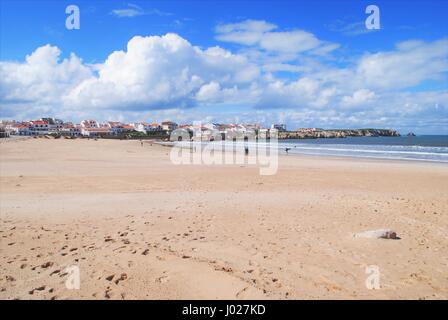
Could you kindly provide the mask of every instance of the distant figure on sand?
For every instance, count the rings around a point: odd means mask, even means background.
[[[285,148],[285,151],[288,155],[288,153],[291,148]]]
[[[245,154],[248,155],[249,153],[249,149],[246,145],[245,150]]]
[[[141,145],[143,148],[143,142],[144,141],[140,140]]]

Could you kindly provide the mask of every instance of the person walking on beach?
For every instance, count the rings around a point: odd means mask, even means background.
[[[141,145],[143,148],[143,142],[144,141],[140,140]]]

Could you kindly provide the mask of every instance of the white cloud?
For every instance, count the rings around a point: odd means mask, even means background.
[[[338,20],[334,22],[327,26],[330,31],[342,33],[343,35],[350,36],[356,36],[371,33],[376,32],[379,30],[377,29],[367,29],[365,25],[365,21],[363,20],[364,21],[349,22],[341,20]]]
[[[417,85],[426,80],[438,80],[443,79],[444,75],[448,70],[448,39],[443,39],[429,43],[421,41],[409,41],[398,43],[396,51],[386,52],[381,52],[370,54],[366,54],[359,62],[356,69],[357,77],[367,85],[374,88],[390,89],[403,88]]]
[[[139,6],[131,3],[130,2],[126,8],[116,9],[112,10],[111,13],[112,14],[120,18],[130,18],[138,16],[147,15],[168,16],[173,14],[167,12],[161,11],[157,9],[153,9],[145,10]]]
[[[72,53],[69,58],[59,61],[60,51],[57,47],[47,45],[37,48],[32,54],[27,56],[24,63],[10,62],[0,62],[0,100],[7,103],[18,101],[38,101],[42,104],[59,104],[61,101],[61,95],[78,83],[80,83],[92,76],[90,68],[83,64],[81,60],[74,54]]]
[[[447,66],[447,39],[430,42],[410,41],[399,43],[394,51],[367,53],[350,64],[340,68],[335,64],[328,64],[318,56],[294,58],[298,50],[315,46],[315,40],[303,41],[309,36],[299,32],[290,52],[272,24],[257,21],[251,23],[250,30],[263,36],[256,41],[260,47],[266,32],[271,34],[273,48],[285,48],[282,53],[270,54],[253,47],[233,53],[220,47],[198,48],[176,34],[143,37],[138,35],[129,40],[126,50],[112,52],[105,61],[94,65],[85,64],[74,53],[62,60],[60,49],[49,45],[38,48],[22,62],[0,62],[0,113],[2,117],[31,118],[46,115],[52,115],[70,119],[89,117],[114,118],[112,117],[163,119],[170,118],[179,121],[198,120],[215,112],[213,105],[220,105],[221,115],[215,119],[275,119],[279,117],[302,125],[339,126],[357,126],[401,123],[408,124],[412,122],[442,127],[448,117],[448,95],[446,86]],[[410,90],[428,80],[437,81],[438,90]],[[248,28],[245,24],[221,25],[219,31],[228,33]],[[242,111],[226,114],[225,106],[242,107]],[[288,72],[290,76],[281,78],[274,73],[278,71]],[[318,40],[320,49],[325,41]]]
[[[216,38],[221,41],[230,42],[246,45],[254,45],[258,43],[262,38],[265,33],[277,28],[277,26],[262,20],[246,20],[246,21],[238,23],[222,24],[217,26],[215,30],[218,34]]]
[[[218,95],[221,90],[219,83],[213,81],[209,83],[202,86],[198,91],[196,96],[198,100],[202,101],[204,100],[209,101],[213,99]]]
[[[306,70],[305,66],[300,66],[292,64],[284,63],[267,63],[263,65],[263,70],[269,72],[283,71],[292,72],[302,72]]]
[[[264,89],[258,100],[257,105],[259,108],[266,109],[274,108],[281,109],[318,109],[328,107],[330,103],[337,95],[338,90],[334,87],[328,86],[325,83],[315,79],[307,77],[302,77],[297,80],[290,82],[278,80],[269,83]]]
[[[112,14],[118,17],[133,17],[143,15],[145,14],[144,10],[139,6],[132,4],[128,4],[128,6],[127,8],[117,9],[112,10]]]
[[[259,43],[260,47],[264,49],[272,51],[287,52],[302,52],[317,48],[320,44],[320,41],[311,33],[300,30],[294,30],[296,31],[284,32],[269,32],[264,34]]]
[[[226,102],[228,103],[233,101],[238,103],[237,99],[240,97],[240,93],[237,87],[235,86],[231,88],[221,88],[221,86],[218,82],[212,81],[212,82],[205,84],[201,86],[196,95],[196,99],[201,102],[214,103],[221,103]]]
[[[326,43],[320,40],[313,34],[303,30],[281,31],[273,31],[279,28],[275,25],[262,20],[245,20],[243,22],[219,25],[215,30],[217,34],[215,39],[225,42],[230,42],[250,46],[256,46],[262,49],[274,52],[285,53],[299,53],[309,51],[313,49],[317,50],[320,46],[325,46],[320,53],[331,51],[339,47],[335,44]]]
[[[243,86],[257,79],[260,71],[244,57],[233,54],[219,47],[213,47],[203,50],[193,46],[187,41],[175,34],[168,34],[164,36],[135,37],[130,40],[127,47],[127,51],[117,51],[112,53],[103,64],[99,66],[98,76],[93,76],[70,91],[65,100],[66,105],[90,106],[98,108],[114,108],[118,107],[139,108],[183,107],[196,105],[196,94],[204,84],[213,81],[224,87]],[[206,95],[200,93],[201,101],[205,100]]]
[[[367,89],[361,89],[354,92],[353,95],[349,96],[343,96],[342,100],[342,104],[349,107],[358,106],[363,104],[365,105],[369,102],[375,97],[375,93]]]

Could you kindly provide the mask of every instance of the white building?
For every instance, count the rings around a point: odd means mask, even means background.
[[[26,123],[18,123],[14,122],[14,123],[4,126],[5,130],[11,135],[31,135],[30,124]]]
[[[29,130],[30,130],[32,135],[42,135],[49,134],[49,125],[48,121],[38,120],[34,121],[30,121],[30,125]]]
[[[59,133],[63,126],[63,122],[61,119],[51,118],[42,118],[39,120],[44,121],[46,121],[48,124],[48,129],[49,133]]]
[[[176,123],[169,121],[164,121],[166,122],[162,122],[162,128],[163,130],[172,131],[176,129],[177,129],[178,125]]]
[[[265,139],[269,137],[270,137],[270,129],[264,128],[260,128],[258,131],[258,138]]]
[[[100,126],[96,120],[82,120],[80,124],[81,128],[99,128]]]
[[[89,137],[95,137],[108,135],[112,134],[112,132],[110,128],[102,127],[97,127],[85,128],[81,127],[80,130],[82,136]]]
[[[147,131],[146,130],[147,124],[145,123],[134,123],[130,124],[132,125],[135,131],[143,133],[147,134],[146,133]]]
[[[104,127],[106,127],[110,129],[112,134],[116,135],[121,133],[124,131],[123,128],[123,124],[120,122],[109,121],[104,124]]]
[[[153,132],[162,131],[163,129],[161,125],[157,123],[150,123],[152,124],[148,124],[145,126],[145,130],[148,132]]]
[[[272,124],[271,127],[271,129],[275,129],[279,131],[286,131],[286,125],[284,124]]]
[[[32,134],[30,128],[31,127],[27,124],[17,124],[13,129],[15,130],[15,134],[20,135],[22,135],[27,136]]]
[[[75,125],[71,123],[67,123],[63,125],[63,126],[60,130],[61,135],[75,137],[77,137],[81,135],[81,129],[79,125]]]

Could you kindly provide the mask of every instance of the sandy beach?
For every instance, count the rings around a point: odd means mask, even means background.
[[[277,175],[261,176],[256,165],[173,165],[169,158],[170,148],[146,142],[142,148],[139,141],[99,140],[30,139],[0,143],[0,299],[448,299],[448,165],[398,161],[382,161],[291,156],[280,156]],[[354,238],[353,233],[385,228],[393,229],[400,239]],[[380,289],[366,288],[366,267],[376,265],[380,272]],[[72,265],[80,269],[80,289],[70,289],[66,287],[67,271]]]

